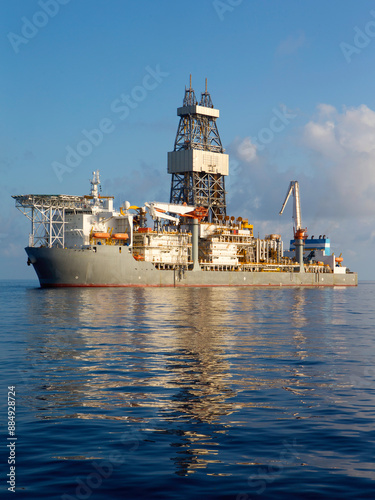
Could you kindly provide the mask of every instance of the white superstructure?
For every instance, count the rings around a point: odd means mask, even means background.
[[[131,206],[129,202],[124,202],[119,210],[114,210],[113,197],[100,195],[99,171],[95,171],[92,178],[90,194],[85,196],[49,195],[34,195],[14,196],[17,206],[31,221],[32,229],[29,240],[29,247],[40,247],[98,251],[101,245],[116,253],[129,252],[136,261],[152,263],[156,269],[168,270],[175,269],[187,269],[216,271],[293,271],[302,265],[293,258],[293,253],[283,252],[283,245],[280,235],[271,234],[262,239],[254,237],[252,225],[245,219],[218,215],[218,222],[204,222],[208,209],[191,205],[155,202],[146,202],[143,207]],[[323,251],[315,249],[315,254],[303,255],[305,259],[304,266],[307,272],[324,272],[345,273],[346,269],[341,266],[342,259],[331,255],[323,255]],[[154,221],[153,228],[147,225],[147,214]],[[297,228],[301,225],[298,211],[295,215]],[[291,193],[289,189],[284,206]]]

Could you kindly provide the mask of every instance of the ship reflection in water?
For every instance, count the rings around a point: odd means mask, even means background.
[[[332,335],[326,333],[346,297],[339,291],[326,290],[292,289],[224,289],[220,288],[156,289],[90,289],[28,290],[29,325],[39,325],[39,331],[30,330],[23,378],[28,387],[28,404],[38,419],[60,421],[66,419],[96,422],[108,420],[107,440],[130,460],[142,452],[156,460],[159,453],[168,454],[176,474],[183,475],[205,468],[210,475],[230,474],[230,465],[247,466],[266,461],[267,452],[260,447],[255,453],[251,444],[236,455],[227,452],[232,447],[235,451],[238,446],[237,430],[248,427],[248,439],[256,442],[258,433],[277,421],[290,427],[298,419],[319,418],[319,409],[333,389],[348,385],[343,376],[332,372],[332,367],[323,362],[335,345],[336,354],[346,356],[345,345],[336,329]],[[221,471],[210,472],[210,465],[219,463]],[[87,451],[86,459],[91,459],[93,451]],[[273,439],[282,439],[274,432]]]
[[[30,394],[30,402],[41,419],[105,419],[122,421],[131,439],[149,435],[151,431],[173,435],[171,452],[178,448],[174,461],[178,472],[205,466],[218,452],[214,440],[215,432],[223,433],[230,420],[221,421],[237,410],[231,399],[237,395],[231,387],[230,364],[225,356],[234,340],[228,312],[228,291],[207,289],[173,290],[130,289],[126,290],[89,289],[62,290],[31,290],[30,295],[30,322],[42,323],[41,329],[44,333],[29,335],[28,365],[43,371]],[[207,435],[192,430],[194,423],[213,424],[207,426]],[[34,400],[34,390],[38,395]]]

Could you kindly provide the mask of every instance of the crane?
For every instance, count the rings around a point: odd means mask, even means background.
[[[293,211],[293,217],[295,225],[294,229],[294,233],[296,254],[296,260],[300,265],[300,272],[304,272],[303,259],[304,245],[304,241],[307,237],[307,228],[302,228],[301,211],[300,203],[299,186],[298,181],[291,181],[283,204],[279,214],[280,215],[282,214],[291,194],[293,193],[294,200]]]
[[[193,271],[200,271],[199,260],[199,250],[198,246],[199,234],[199,222],[208,216],[208,208],[191,206],[178,204],[154,202],[144,203],[154,221],[157,220],[159,225],[159,220],[162,219],[172,220],[177,226],[180,222],[179,217],[175,217],[168,214],[167,212],[173,213],[179,216],[192,219],[192,249]]]
[[[294,197],[293,215],[294,223],[295,221],[294,235],[296,238],[296,233],[301,232],[305,233],[306,229],[302,228],[301,212],[300,201],[299,186],[298,181],[291,181],[286,195],[285,200],[279,213],[280,216],[282,214],[292,192]]]
[[[174,221],[177,225],[181,220],[177,217],[170,216],[167,212],[176,214],[178,216],[194,218],[198,219],[199,221],[203,218],[208,216],[208,209],[201,207],[190,206],[186,205],[176,204],[157,202],[149,202],[145,204],[153,220],[160,219],[166,219]]]

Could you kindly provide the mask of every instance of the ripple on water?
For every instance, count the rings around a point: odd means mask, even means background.
[[[0,288],[6,310],[2,348],[8,354],[2,366],[6,379],[17,385],[18,480],[28,498],[79,498],[79,484],[91,489],[92,498],[163,498],[245,499],[260,498],[372,498],[375,477],[373,467],[375,373],[372,361],[374,350],[374,286],[350,290],[282,289],[142,289],[42,290],[19,284]]]

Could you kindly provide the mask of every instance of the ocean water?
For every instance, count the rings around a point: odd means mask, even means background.
[[[2,281],[0,285],[1,323],[1,488],[1,498],[60,499],[146,499],[155,500],[193,499],[222,500],[279,499],[375,499],[375,282],[361,282],[357,288],[296,288],[82,289],[41,290],[36,281]],[[16,432],[11,441],[7,432],[8,387],[15,387]],[[14,442],[16,494],[8,491],[9,455]]]

